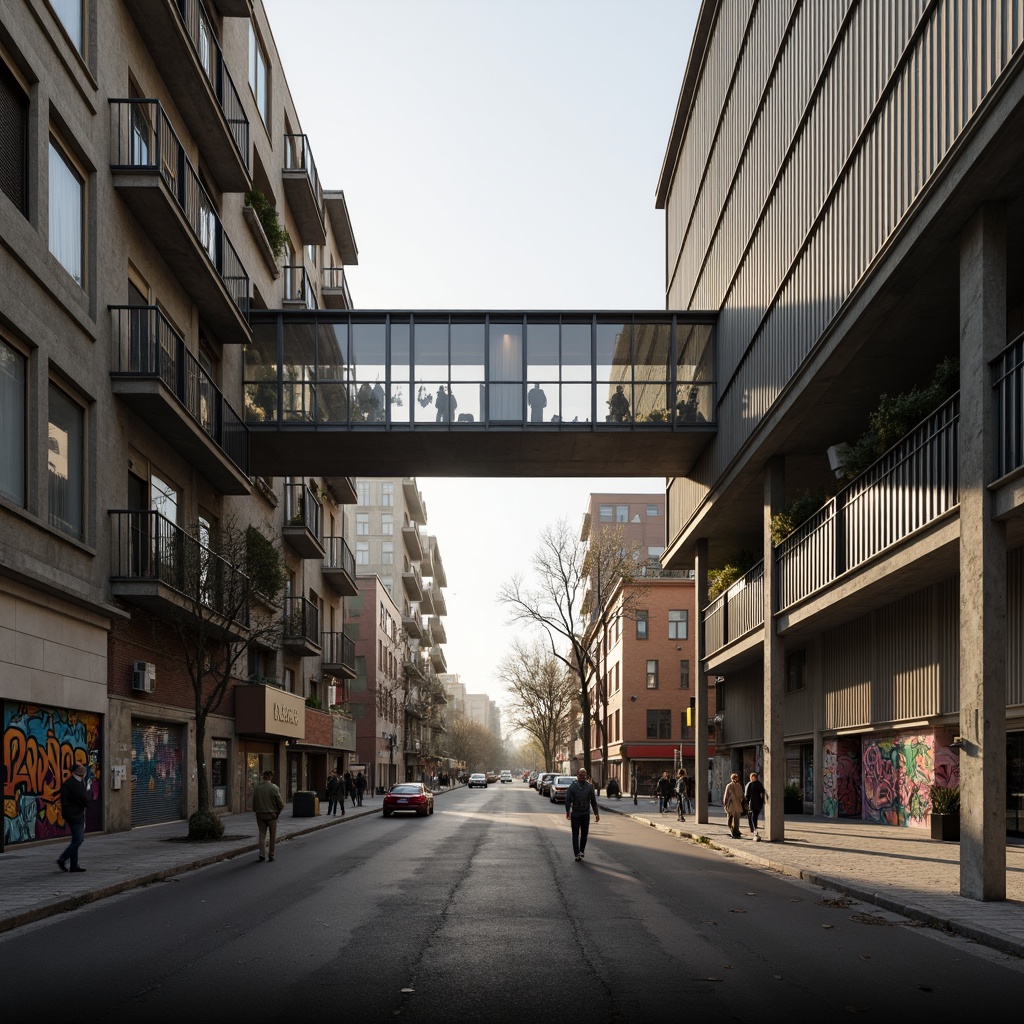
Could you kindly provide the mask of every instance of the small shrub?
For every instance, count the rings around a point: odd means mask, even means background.
[[[738,554],[734,560],[719,568],[708,570],[708,599],[713,600],[725,591],[756,564],[758,558],[752,551],[744,550]]]
[[[800,785],[796,783],[787,783],[784,787],[783,794],[785,799],[798,799],[802,798],[802,791]]]
[[[199,842],[220,840],[224,834],[224,826],[219,816],[209,811],[197,811],[189,818],[188,829],[188,840]]]
[[[773,545],[777,545],[801,526],[804,522],[821,509],[829,497],[824,488],[813,491],[807,491],[771,517],[771,538]]]
[[[262,191],[255,188],[246,193],[245,198],[246,205],[250,206],[256,214],[259,220],[276,259],[280,259],[286,250],[287,245],[290,239],[287,231],[280,223],[276,207],[272,205]]]
[[[959,787],[950,787],[932,786],[931,791],[932,813],[939,814],[957,814],[960,810],[960,794]]]

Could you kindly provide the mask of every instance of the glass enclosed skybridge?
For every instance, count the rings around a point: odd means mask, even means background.
[[[264,475],[573,476],[672,476],[685,474],[716,429],[714,314],[685,312],[323,311],[251,311],[253,340],[244,356],[244,418],[250,430],[250,471]]]

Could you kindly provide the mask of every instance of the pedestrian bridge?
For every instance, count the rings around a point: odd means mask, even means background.
[[[413,467],[422,476],[677,476],[685,473],[716,431],[714,313],[666,312],[590,312],[253,310],[250,316],[253,338],[244,355],[244,419],[250,430],[250,473],[266,475],[403,475]]]

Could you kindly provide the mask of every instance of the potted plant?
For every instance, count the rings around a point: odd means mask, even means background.
[[[785,784],[783,792],[784,814],[803,814],[803,797],[800,785],[792,782]]]
[[[930,792],[931,802],[930,825],[932,839],[946,841],[960,841],[960,796],[959,787],[932,786]]]

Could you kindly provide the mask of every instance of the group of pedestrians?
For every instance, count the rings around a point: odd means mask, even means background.
[[[760,780],[757,772],[752,772],[745,787],[741,786],[739,773],[733,772],[723,794],[723,806],[726,810],[730,832],[733,838],[741,838],[740,822],[745,816],[750,831],[759,840],[758,823],[768,797],[764,786]]]

